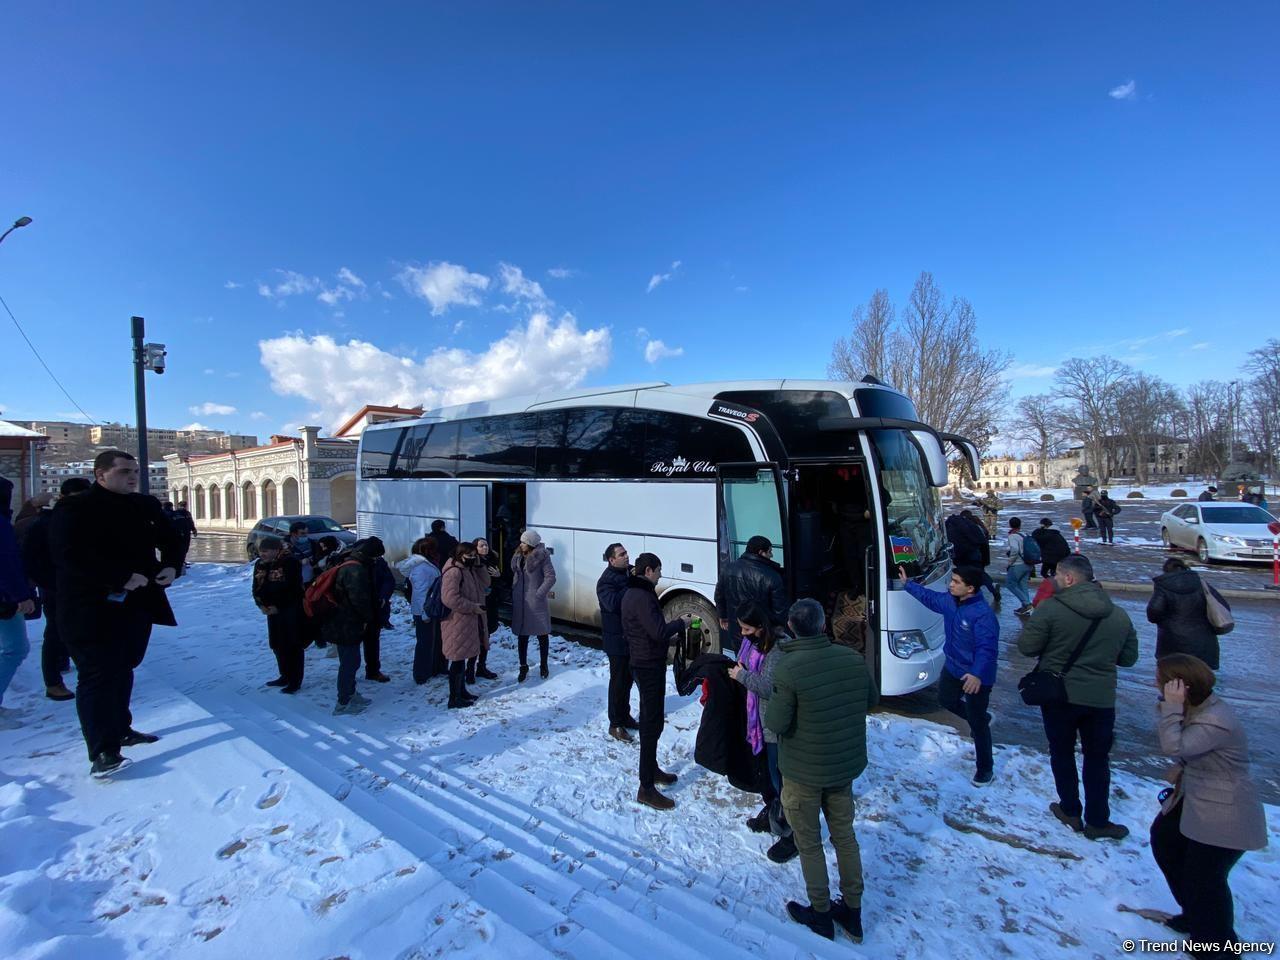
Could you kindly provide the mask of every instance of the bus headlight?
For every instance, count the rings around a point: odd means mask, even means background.
[[[928,646],[924,632],[920,630],[889,631],[889,649],[896,656],[903,659],[908,659],[916,654],[927,652]]]

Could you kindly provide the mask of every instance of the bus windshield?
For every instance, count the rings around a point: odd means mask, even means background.
[[[884,502],[888,554],[894,567],[900,563],[906,566],[909,575],[918,575],[935,565],[945,554],[946,544],[939,494],[926,477],[920,453],[903,430],[871,430],[869,434],[880,465],[878,476]]]

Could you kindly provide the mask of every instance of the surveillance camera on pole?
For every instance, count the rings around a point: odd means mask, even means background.
[[[154,343],[146,343],[144,347],[144,368],[159,374],[164,374],[166,366],[166,350],[164,344]]]
[[[144,343],[144,318],[135,316],[131,320],[134,361],[135,396],[138,439],[138,459],[140,468],[139,491],[144,494],[150,493],[145,388],[144,371],[149,370],[163,375],[166,365],[166,345],[155,343]]]

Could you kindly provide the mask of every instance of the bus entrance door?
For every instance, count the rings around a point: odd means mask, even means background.
[[[717,466],[717,519],[719,566],[721,570],[745,551],[748,540],[755,535],[767,536],[774,546],[774,560],[785,568],[788,562],[789,540],[786,522],[782,479],[777,465],[772,463],[725,463]]]

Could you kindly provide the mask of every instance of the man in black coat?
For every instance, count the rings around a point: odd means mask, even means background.
[[[610,676],[608,691],[608,703],[609,735],[624,742],[634,742],[630,730],[639,730],[638,722],[632,717],[630,710],[630,693],[633,683],[628,645],[623,632],[621,612],[621,601],[628,587],[630,558],[626,549],[621,543],[614,543],[607,548],[603,558],[607,565],[598,580],[596,588],[601,618],[602,646],[609,660]]]
[[[1071,554],[1071,549],[1063,535],[1052,527],[1052,518],[1046,517],[1041,519],[1039,527],[1030,534],[1040,547],[1042,564],[1040,577],[1047,578],[1055,576],[1057,564]]]
[[[459,541],[448,532],[445,521],[437,519],[432,522],[431,529],[428,537],[436,542],[442,566],[454,557]]]
[[[192,539],[198,537],[198,532],[191,513],[186,502],[182,500],[168,513],[168,518],[177,536],[181,540],[182,560],[178,567],[179,573],[183,568],[186,556],[189,552]]]
[[[953,548],[953,565],[974,567],[982,571],[982,584],[992,595],[996,604],[1000,603],[1001,597],[1000,588],[985,571],[990,562],[990,547],[986,528],[967,508],[948,517],[945,523],[945,532]]]
[[[138,494],[139,465],[132,454],[110,449],[99,454],[94,460],[94,485],[86,492],[59,502],[51,519],[50,542],[56,574],[56,613],[59,631],[78,668],[77,709],[95,777],[108,777],[126,763],[120,747],[155,742],[159,737],[134,731],[129,706],[135,668],[142,662],[153,625],[177,625],[164,590],[174,581],[181,563],[183,543],[153,497]]]
[[[765,536],[757,535],[750,538],[741,557],[727,565],[718,580],[714,595],[721,631],[728,631],[730,643],[726,644],[722,638],[722,648],[737,649],[740,643],[735,612],[747,601],[759,602],[768,612],[775,626],[785,626],[788,603],[780,566],[772,560],[773,548],[771,541]]]
[[[660,769],[657,762],[657,746],[665,723],[664,706],[667,653],[670,640],[693,619],[687,614],[674,621],[666,622],[656,593],[656,585],[661,577],[661,560],[651,552],[638,556],[621,603],[622,631],[628,645],[632,672],[640,697],[639,733],[640,737],[639,789],[636,802],[661,810],[673,809],[675,801],[656,790],[656,783],[675,784],[677,777]]]
[[[56,611],[56,572],[50,542],[50,532],[53,513],[53,504],[39,511],[19,539],[24,568],[29,578],[38,588],[45,620],[45,626],[41,654],[41,667],[47,698],[57,701],[74,700],[74,693],[66,687],[62,675],[70,669],[69,653],[59,633]],[[86,492],[93,483],[84,477],[71,477],[61,483],[60,496],[65,498]]]

